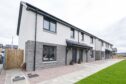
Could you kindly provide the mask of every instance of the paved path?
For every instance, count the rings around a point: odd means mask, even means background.
[[[3,68],[3,64],[0,64],[0,75],[1,73]]]
[[[120,61],[122,60],[120,59],[111,59],[109,60],[96,61],[94,62],[81,64],[81,66],[85,67],[84,68],[78,71],[68,74],[55,78],[54,78],[50,80],[43,81],[36,84],[73,84],[81,79],[82,79],[86,77],[99,71],[107,67]]]
[[[5,84],[30,84],[28,80],[28,76],[27,78],[25,75],[21,70],[17,69],[12,69],[14,70],[7,70],[6,73]],[[22,80],[13,82],[12,79],[16,76],[24,76],[25,78],[25,80]]]
[[[107,60],[104,60],[98,61],[87,63],[72,65],[64,66],[53,68],[46,69],[42,70],[37,70],[34,72],[22,72],[22,71],[17,69],[11,70],[7,70],[6,73],[5,84],[72,84],[83,78],[84,78],[98,71],[111,65],[120,61],[122,60],[120,59],[111,59]],[[24,76],[25,78],[25,80],[22,80],[17,82],[13,82],[12,79],[16,76]],[[27,75],[29,73],[35,74],[34,73],[39,75],[39,77],[32,78],[28,78]]]
[[[3,69],[3,64],[0,64],[0,84],[4,84],[5,80],[5,76],[6,74],[4,70]]]

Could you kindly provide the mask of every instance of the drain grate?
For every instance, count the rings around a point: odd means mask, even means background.
[[[31,73],[27,74],[29,78],[32,78],[40,76],[37,74],[32,74]]]
[[[13,78],[13,82],[21,80],[24,80],[26,78],[23,76],[15,76],[15,78]]]

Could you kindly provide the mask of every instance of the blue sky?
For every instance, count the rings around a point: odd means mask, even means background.
[[[101,38],[115,45],[113,46],[118,48],[118,52],[124,52],[126,51],[125,46],[126,48],[126,33],[125,35],[126,29],[126,4],[125,6],[126,2],[125,0],[25,0],[25,1],[30,3],[47,12],[68,22],[84,30]],[[0,3],[0,12],[1,10],[0,17],[0,39],[0,43],[6,44],[10,44],[12,40],[12,35],[14,39],[14,44],[18,44],[18,38],[16,35],[17,24],[19,8],[19,4],[21,0],[1,0]]]

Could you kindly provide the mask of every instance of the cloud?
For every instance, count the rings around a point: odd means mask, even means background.
[[[123,18],[113,24],[109,27],[105,29],[103,34],[101,35],[105,38],[103,39],[109,40],[112,44],[113,42],[114,46],[118,48],[118,52],[126,52],[126,43],[125,45],[126,41],[126,33],[125,35],[126,29],[126,17]]]

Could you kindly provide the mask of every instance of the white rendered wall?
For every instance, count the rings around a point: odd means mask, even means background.
[[[19,32],[20,30],[19,35],[19,42],[18,40],[19,44],[19,48],[21,49],[24,49],[25,51],[25,42],[28,40],[34,40],[34,34],[35,20],[35,14],[32,12],[27,11],[25,7],[23,5],[22,15],[20,27],[20,28]]]
[[[66,46],[66,39],[72,40],[78,42],[78,31],[75,30],[75,38],[72,38],[70,37],[71,29],[66,26],[63,25],[57,22],[57,33],[53,33],[48,31],[43,30],[43,16],[38,14],[37,17],[37,41],[42,42],[51,43],[55,44],[64,45]],[[26,43],[29,39],[30,40],[34,41],[35,29],[35,13],[31,11],[27,11],[25,7],[23,6],[22,16],[21,20],[19,36],[19,47],[20,49],[24,49],[25,52],[25,41]],[[100,50],[104,51],[106,47],[105,48],[105,44],[103,48],[101,45],[101,42],[97,39],[94,38],[93,45],[90,41],[90,36],[89,36],[85,34],[84,35],[84,41],[81,40],[82,36],[81,38],[81,32],[79,32],[79,41],[80,43],[84,43],[88,45],[93,47],[94,51],[96,48],[96,50]]]

